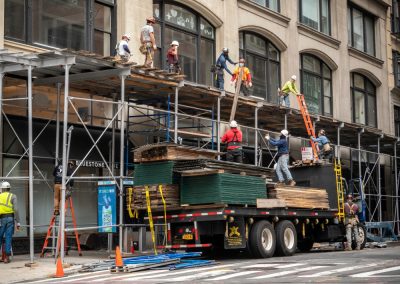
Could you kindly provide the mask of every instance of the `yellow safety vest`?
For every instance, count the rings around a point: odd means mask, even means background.
[[[0,215],[6,214],[10,214],[14,213],[14,209],[12,204],[11,201],[13,194],[9,192],[5,192],[0,194]]]

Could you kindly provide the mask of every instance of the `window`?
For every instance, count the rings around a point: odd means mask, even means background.
[[[327,65],[323,61],[312,55],[306,54],[301,54],[301,88],[306,100],[308,109],[311,113],[332,116],[332,78],[331,71]]]
[[[240,32],[239,36],[240,56],[245,58],[247,67],[250,69],[252,75],[253,87],[253,95],[267,100],[268,102],[277,103],[277,90],[280,85],[280,52],[273,44],[266,39],[256,34],[248,32]]]
[[[400,135],[400,106],[394,106],[394,118],[395,132],[395,136],[399,137]]]
[[[314,29],[326,34],[330,35],[330,0],[300,0],[300,22]]]
[[[357,8],[350,6],[348,9],[348,31],[349,45],[357,49],[367,53],[375,57],[375,26],[375,18],[371,15]]]
[[[371,126],[373,127],[377,127],[376,100],[376,92],[375,87],[369,79],[362,75],[355,73],[351,73],[351,86],[352,104],[352,108],[353,122]]]
[[[266,7],[276,12],[279,12],[280,10],[280,5],[279,0],[250,0],[250,1],[262,6]]]
[[[400,88],[400,53],[396,51],[393,51],[393,66],[394,82],[396,87]]]
[[[210,69],[215,60],[215,29],[207,20],[203,18],[197,13],[185,7],[167,3],[162,0],[155,0],[153,6],[153,16],[157,19],[157,23],[154,27],[155,31],[156,42],[158,49],[155,55],[154,65],[161,68],[167,68],[166,63],[166,53],[172,40],[176,40],[180,43],[179,50],[179,61],[187,80],[208,85],[213,85],[213,78]]]
[[[5,0],[5,9],[10,12],[5,13],[5,37],[9,39],[16,40],[29,44],[60,48],[68,48],[76,50],[87,50],[107,56],[111,54],[113,24],[114,0],[38,0],[34,1],[26,0]]]
[[[399,0],[394,0],[392,1],[391,12],[391,32],[396,35],[399,35],[400,31],[400,17],[399,19],[400,14],[399,9],[400,9]]]

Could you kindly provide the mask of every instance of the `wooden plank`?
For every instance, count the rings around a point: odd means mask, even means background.
[[[190,176],[201,176],[215,174],[221,174],[226,172],[223,170],[217,170],[205,169],[201,169],[199,170],[195,170],[185,171],[181,172],[181,176],[185,177]]]
[[[258,199],[256,200],[257,204],[257,208],[285,208],[286,206],[286,204],[284,200],[280,199]]]

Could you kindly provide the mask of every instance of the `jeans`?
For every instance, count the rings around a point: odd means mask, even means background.
[[[285,175],[287,180],[293,180],[292,176],[288,168],[289,156],[288,154],[285,154],[280,156],[277,163],[276,172],[277,175],[280,183],[285,181],[283,174]]]
[[[3,238],[5,238],[5,252],[7,256],[11,256],[11,248],[12,238],[14,231],[14,218],[12,217],[2,217],[4,218],[0,218],[0,244],[3,244]]]
[[[239,149],[227,150],[226,159],[226,160],[231,162],[242,163],[242,149],[238,148]]]
[[[217,75],[216,83],[216,87],[221,90],[224,90],[224,75],[223,71],[221,72],[222,71],[217,71],[216,77]]]
[[[285,106],[289,108],[290,107],[290,103],[289,94],[281,96],[280,104],[283,105],[284,102]]]

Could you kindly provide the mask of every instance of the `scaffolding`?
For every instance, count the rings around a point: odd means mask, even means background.
[[[0,168],[0,176],[5,179],[24,179],[29,181],[29,219],[30,263],[34,263],[34,221],[33,169],[41,170],[34,164],[33,148],[40,133],[33,138],[32,91],[34,86],[55,86],[57,90],[56,129],[56,138],[55,160],[59,158],[61,151],[63,167],[67,168],[67,132],[70,116],[74,114],[78,119],[76,123],[83,127],[92,145],[69,178],[63,171],[62,186],[61,209],[65,207],[65,191],[68,180],[72,178],[86,180],[110,179],[117,183],[119,200],[118,243],[122,247],[124,243],[124,227],[138,227],[142,239],[146,224],[127,225],[123,223],[124,208],[123,199],[124,180],[128,180],[127,171],[129,150],[127,146],[128,140],[133,141],[140,135],[145,136],[145,142],[195,143],[199,146],[221,151],[220,139],[223,129],[228,123],[234,94],[175,78],[160,70],[116,63],[110,58],[102,58],[95,55],[66,51],[57,51],[35,54],[12,53],[6,50],[0,50],[0,107],[2,114],[0,118],[0,164],[3,165],[3,120],[8,121],[7,115],[3,110],[3,103],[12,99],[2,97],[4,76],[26,80],[28,133],[28,145],[21,144],[24,148],[24,153],[19,159],[28,156],[28,175],[19,177],[11,177]],[[358,181],[358,192],[365,195],[369,221],[391,222],[399,235],[399,175],[397,166],[398,160],[397,156],[398,138],[382,133],[379,129],[339,121],[331,117],[311,115],[314,127],[324,128],[336,147],[336,155],[340,162],[342,156],[347,154],[351,164],[351,180]],[[293,137],[298,137],[304,144],[308,137],[299,110],[282,107],[254,97],[239,97],[236,117],[244,133],[244,144],[254,152],[254,159],[250,162],[256,165],[266,164],[271,168],[275,152],[270,149],[264,139],[266,132],[279,133],[281,129],[288,128]],[[95,139],[76,105],[77,101],[99,102],[110,106],[112,113],[100,135]],[[97,151],[106,167],[106,174],[102,176],[77,176],[77,172],[93,150]],[[390,160],[390,166],[393,170],[392,181],[386,187],[393,189],[390,195],[382,191],[380,170],[382,158]],[[108,131],[112,132],[111,158],[107,161],[99,146],[101,138]],[[385,217],[382,212],[382,200],[390,198],[392,215]],[[102,97],[103,99],[84,98],[74,95],[74,91],[82,91]],[[119,161],[116,161],[115,142],[117,134],[120,138]],[[367,163],[363,153],[374,153],[375,163]],[[65,217],[63,213],[60,218],[61,226],[61,237],[65,235]],[[64,259],[64,240],[61,239],[61,258]],[[63,85],[64,102],[61,106],[61,95]],[[119,173],[115,172],[115,164],[119,164]],[[62,134],[62,150],[58,148]],[[20,133],[14,130],[15,135],[19,137]],[[375,171],[377,176],[370,174]],[[60,132],[61,121],[63,126]]]

